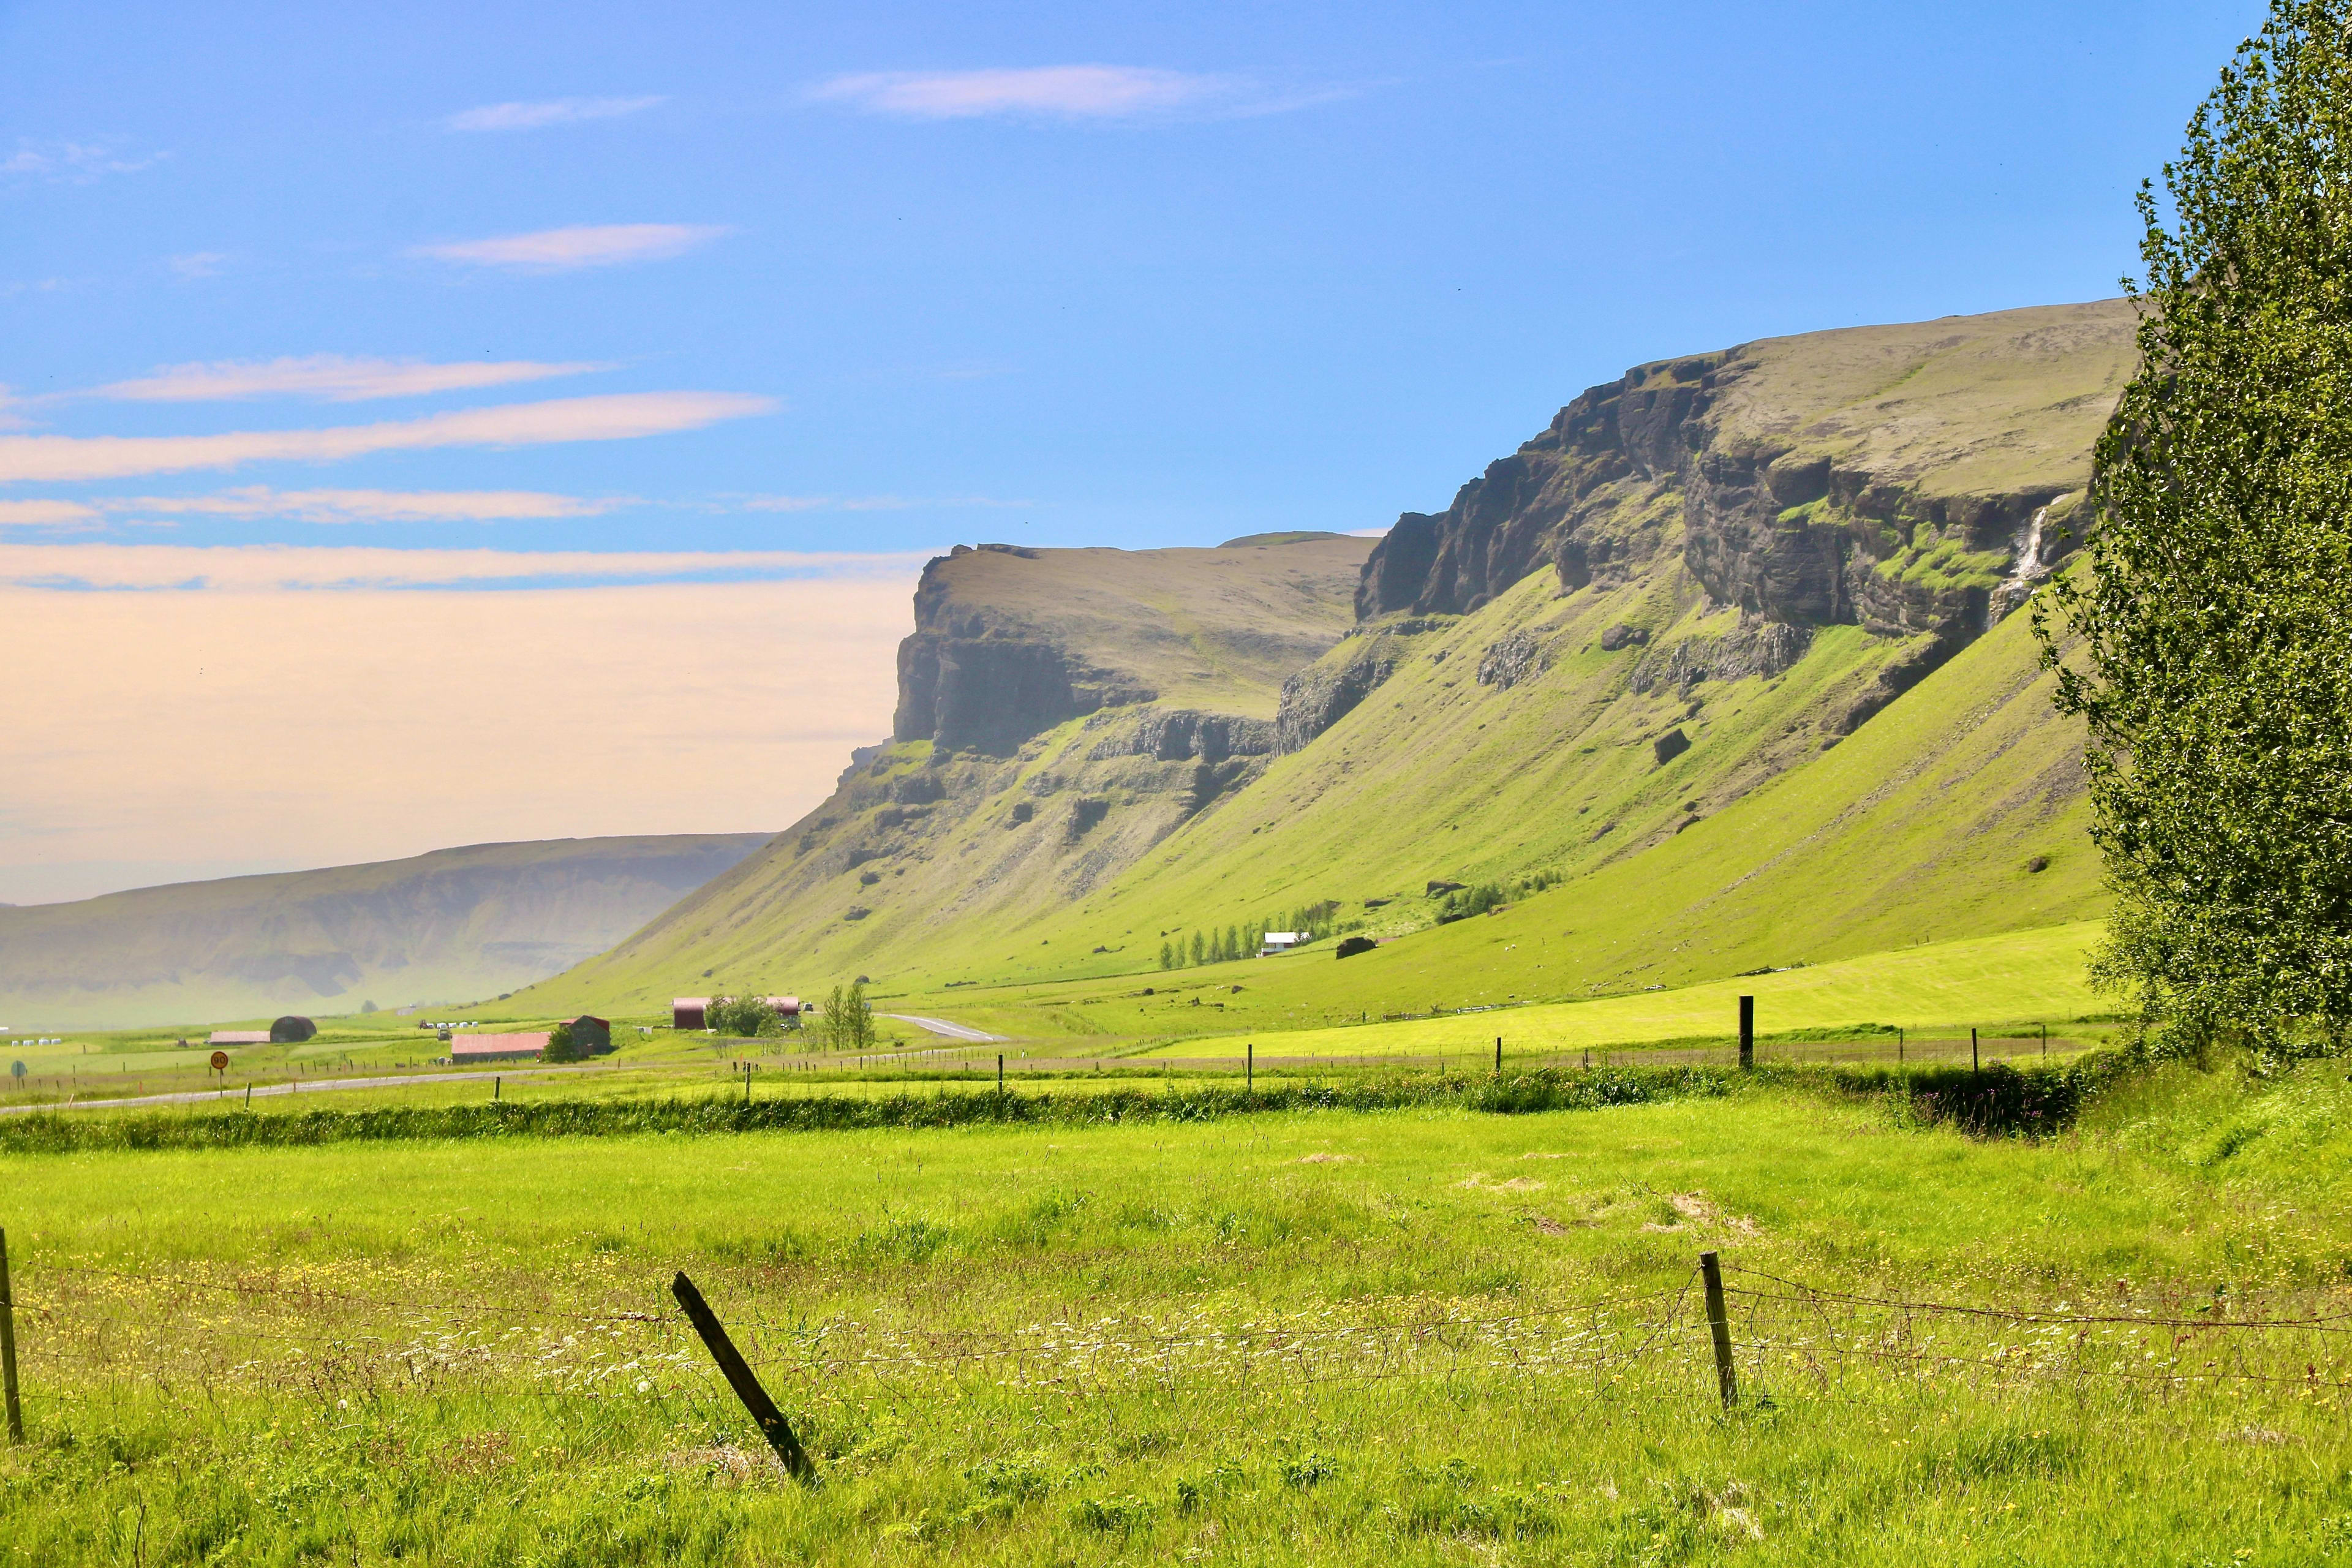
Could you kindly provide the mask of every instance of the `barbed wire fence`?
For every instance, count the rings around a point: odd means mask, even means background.
[[[1083,1399],[1142,1392],[1291,1392],[1410,1382],[1507,1392],[1539,1384],[1605,1397],[1705,1401],[1712,1359],[1725,1405],[1973,1385],[2032,1391],[2104,1384],[2168,1400],[2195,1389],[2347,1401],[2352,1308],[2316,1293],[2291,1312],[2215,1299],[2192,1310],[2171,1300],[2028,1305],[1932,1300],[1826,1287],[1727,1261],[1702,1292],[1712,1253],[1675,1283],[1654,1289],[1591,1299],[1396,1297],[1234,1316],[1205,1306],[1046,1320],[997,1328],[935,1327],[866,1315],[793,1313],[758,1278],[727,1275],[714,1307],[757,1386],[774,1389],[787,1418],[861,1400],[914,1405],[971,1388]],[[138,1268],[75,1263],[38,1267],[12,1291],[0,1273],[0,1306],[37,1407],[126,1385],[382,1401],[464,1389],[545,1400],[691,1401],[713,1412],[730,1409],[741,1388],[662,1285],[599,1303],[469,1292],[370,1291],[250,1269]]]

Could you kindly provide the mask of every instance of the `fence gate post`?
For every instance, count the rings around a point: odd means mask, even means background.
[[[814,1483],[816,1469],[782,1414],[778,1410],[697,1288],[681,1270],[673,1278],[672,1292],[737,1395],[788,1471],[804,1482]]]
[[[1720,1398],[1727,1410],[1737,1405],[1737,1385],[1728,1323],[1717,1254],[1710,1250],[1701,1254],[1699,1261],[1704,1282],[1706,1304],[1711,1333]]]
[[[21,1443],[24,1439],[16,1360],[13,1294],[7,1263],[5,1231],[0,1229],[0,1395],[4,1395],[6,1424],[10,1443]]]

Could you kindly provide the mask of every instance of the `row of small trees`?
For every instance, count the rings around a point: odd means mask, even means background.
[[[1307,942],[1323,939],[1331,935],[1339,905],[1328,900],[1294,910],[1274,921],[1227,925],[1221,932],[1213,928],[1193,931],[1188,941],[1181,936],[1160,943],[1160,967],[1164,970],[1223,962],[1255,955],[1262,948],[1266,931],[1298,931]]]

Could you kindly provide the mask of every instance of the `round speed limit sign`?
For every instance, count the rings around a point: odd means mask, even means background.
[[[231,1062],[226,1051],[215,1049],[212,1054],[210,1059],[210,1067],[216,1071],[225,1071]]]

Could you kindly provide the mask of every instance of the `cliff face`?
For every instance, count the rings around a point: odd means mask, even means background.
[[[1367,621],[1397,612],[1467,614],[1547,565],[1568,592],[1646,564],[1677,531],[1684,565],[1713,601],[1792,627],[1857,625],[1883,637],[1932,633],[1957,647],[2024,596],[2001,588],[2045,574],[2064,548],[2063,512],[2087,479],[2091,442],[2131,368],[2133,317],[2127,306],[2113,302],[1759,342],[1720,353],[1654,363],[1580,395],[1538,437],[1465,486],[1443,514],[1404,513],[1367,564],[1357,611]]]
[[[1179,712],[1197,715],[1177,727],[1221,756],[1249,749],[1206,716],[1271,721],[1274,691],[1285,675],[1321,655],[1346,628],[1349,589],[1370,545],[1363,540],[1323,534],[1264,546],[1241,542],[1211,551],[1041,551],[1004,545],[961,546],[928,564],[915,598],[916,629],[898,650],[899,697],[892,738],[1003,757],[1069,720],[1110,709],[1166,702],[1172,711],[1154,718],[1154,751],[1174,744],[1162,733]]]

